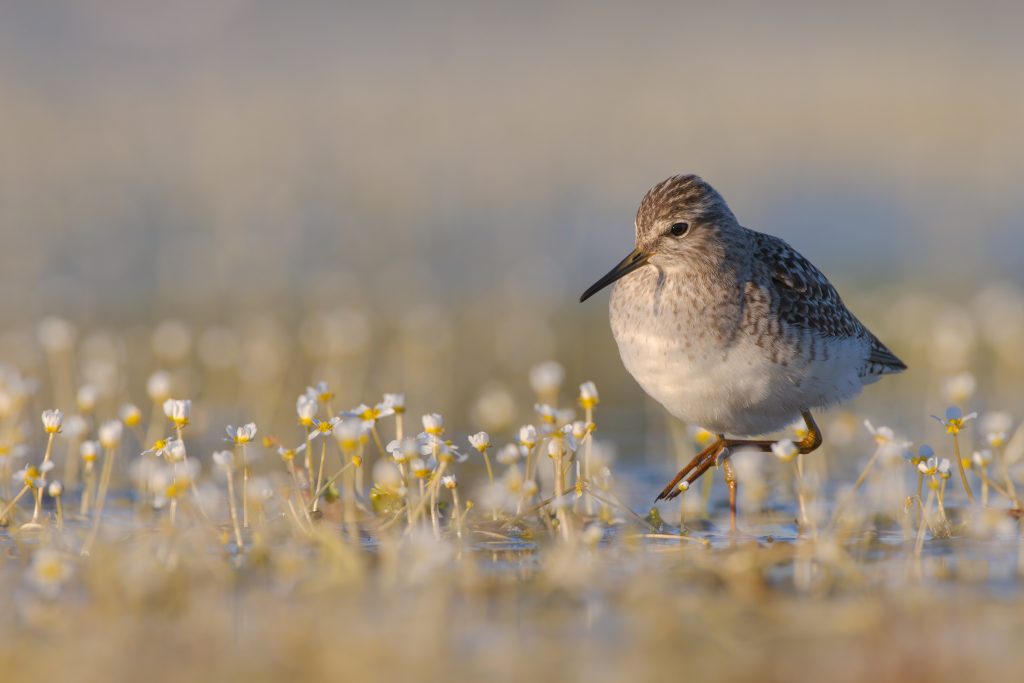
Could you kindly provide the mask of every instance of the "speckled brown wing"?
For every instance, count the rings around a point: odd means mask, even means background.
[[[775,304],[779,320],[791,328],[808,332],[813,336],[836,339],[851,338],[865,339],[870,345],[861,376],[889,374],[906,370],[906,365],[861,323],[845,305],[837,291],[820,271],[807,259],[781,239],[768,235],[751,231],[755,239],[755,260],[767,264],[777,297]]]

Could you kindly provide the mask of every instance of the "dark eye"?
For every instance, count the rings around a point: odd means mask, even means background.
[[[689,229],[689,224],[685,222],[677,222],[672,225],[670,230],[673,235],[678,237],[684,235]]]

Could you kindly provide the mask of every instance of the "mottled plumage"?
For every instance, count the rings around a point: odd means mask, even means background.
[[[905,365],[847,309],[834,287],[815,266],[781,239],[741,227],[723,198],[708,184],[695,175],[679,175],[654,186],[643,199],[636,216],[636,250],[584,296],[616,280],[610,302],[611,326],[625,366],[646,391],[676,417],[723,434],[754,435],[775,431],[796,420],[802,412],[848,399],[882,375],[905,370]]]

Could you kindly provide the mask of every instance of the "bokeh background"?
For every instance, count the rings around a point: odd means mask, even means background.
[[[855,311],[912,365],[911,372],[872,391],[866,413],[884,416],[916,397],[906,419],[916,426],[954,397],[948,379],[970,370],[990,403],[1005,400],[1021,387],[1024,135],[1024,7],[1019,3],[838,3],[342,2],[56,0],[0,4],[0,358],[44,378],[55,370],[38,343],[40,319],[57,315],[75,324],[79,378],[99,387],[111,406],[141,394],[146,375],[158,366],[176,369],[186,392],[221,419],[270,418],[313,378],[328,378],[351,403],[405,389],[413,410],[440,410],[467,428],[519,420],[504,414],[511,398],[529,405],[528,368],[551,357],[566,365],[569,382],[598,381],[611,431],[634,434],[643,398],[620,365],[606,323],[606,295],[580,306],[576,296],[630,248],[634,210],[647,187],[675,172],[699,172],[721,190],[745,225],[785,237],[831,276]],[[45,382],[40,402],[70,403],[70,391]]]

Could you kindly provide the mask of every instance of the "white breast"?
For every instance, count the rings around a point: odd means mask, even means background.
[[[784,361],[773,360],[773,350],[756,345],[754,337],[740,330],[741,305],[713,298],[710,306],[703,305],[707,292],[695,292],[687,282],[674,278],[659,281],[657,271],[652,267],[639,270],[616,283],[610,300],[611,327],[625,367],[645,391],[675,417],[719,433],[747,436],[775,431],[798,419],[801,410],[823,406],[853,397],[863,385],[858,373],[868,352],[862,339],[829,340],[827,351],[818,339],[819,350],[813,360],[805,353],[782,354]],[[791,339],[779,339],[778,344],[797,343]]]

